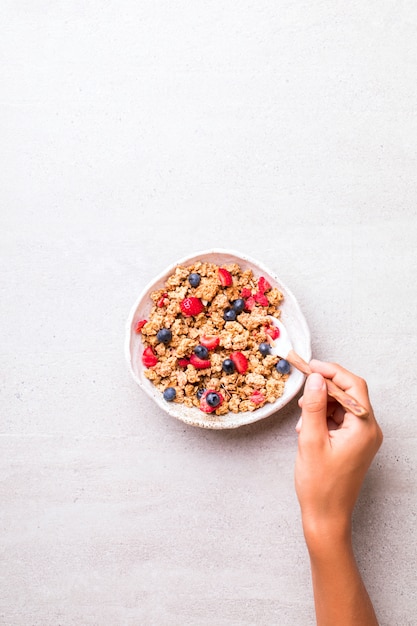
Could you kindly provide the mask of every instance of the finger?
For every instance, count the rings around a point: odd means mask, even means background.
[[[332,418],[327,418],[327,427],[329,431],[331,430],[335,430],[339,429],[340,425]]]
[[[327,402],[327,415],[330,416],[341,406],[335,399],[328,395]],[[302,410],[303,402],[303,395],[298,401],[298,405]]]
[[[335,384],[357,400],[357,401],[368,409],[369,413],[373,415],[368,393],[367,385],[365,381],[348,370],[335,363],[324,362],[314,359],[309,364],[312,370],[319,373],[323,376],[332,380]]]
[[[328,416],[327,419],[327,427],[329,431],[332,430],[338,430],[343,422],[343,418],[340,422],[336,418],[335,420],[335,416]],[[295,427],[296,432],[300,435],[302,424],[302,417],[300,417]]]
[[[316,359],[312,359],[309,364],[312,370],[321,374],[325,377],[331,379],[340,387],[344,390],[347,391],[353,386],[358,378],[356,375],[336,363],[320,361]]]
[[[331,415],[331,416],[335,423],[339,425],[343,423],[346,413],[345,409],[340,405],[338,405],[335,409]]]
[[[301,434],[312,441],[316,441],[323,440],[328,438],[327,421],[327,388],[323,378],[319,373],[314,373],[307,377],[305,386],[302,407],[302,415]]]

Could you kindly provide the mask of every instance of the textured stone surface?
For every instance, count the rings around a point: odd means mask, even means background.
[[[124,323],[132,303],[147,281],[178,257],[211,247],[229,247],[249,254],[270,266],[295,293],[311,328],[315,356],[338,361],[366,377],[386,440],[369,473],[355,513],[355,550],[382,626],[415,625],[417,609],[415,472],[417,468],[415,398],[417,227],[416,8],[414,2],[279,2],[123,1],[55,3],[2,2],[0,148],[1,361],[0,485],[1,565],[0,624],[7,626],[178,626],[313,625],[314,621],[310,575],[293,484],[298,409],[295,400],[278,415],[234,432],[206,432],[167,418],[130,380],[123,355]]]

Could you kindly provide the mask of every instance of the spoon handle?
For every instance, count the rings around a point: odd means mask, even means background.
[[[332,380],[325,378],[328,394],[336,400],[349,412],[360,418],[367,418],[369,415],[368,411],[352,397],[335,384]],[[288,362],[307,376],[312,373],[312,372],[307,362],[302,359],[294,350],[290,350],[286,358]]]

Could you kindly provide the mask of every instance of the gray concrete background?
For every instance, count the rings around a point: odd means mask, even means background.
[[[354,540],[360,567],[383,626],[417,625],[416,522],[416,333],[417,9],[413,0],[237,2],[99,0],[64,2],[2,0],[0,8],[1,138],[1,283],[0,624],[8,626],[179,626],[314,625],[309,569],[292,482],[297,441],[294,428],[299,413],[296,402],[267,420],[232,432],[195,430],[167,417],[131,382],[123,356],[124,324],[130,308],[145,283],[177,258],[208,247],[231,247],[265,262],[293,290],[310,325],[315,356],[340,362],[367,378],[385,441],[369,473],[355,513]]]

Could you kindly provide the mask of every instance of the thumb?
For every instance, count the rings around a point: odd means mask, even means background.
[[[312,439],[321,439],[328,436],[327,421],[327,387],[323,377],[317,373],[313,373],[308,376],[305,384],[302,408],[302,418],[301,433],[306,436]]]

